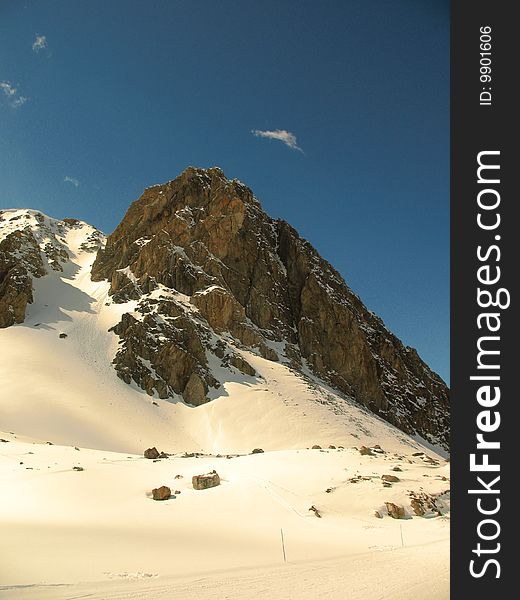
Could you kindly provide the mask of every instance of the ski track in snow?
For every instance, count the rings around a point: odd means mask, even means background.
[[[91,600],[164,600],[172,598],[187,600],[320,600],[436,600],[449,599],[449,571],[443,560],[439,560],[439,544],[431,544],[426,546],[385,551],[374,554],[307,563],[292,563],[264,568],[218,572],[191,578],[163,578],[154,573],[122,573],[106,574],[114,581],[72,585],[37,585],[0,587],[0,598],[7,594],[11,600],[78,600],[84,598]],[[424,568],[426,563],[433,576],[425,577]],[[380,574],[385,573],[383,581]]]

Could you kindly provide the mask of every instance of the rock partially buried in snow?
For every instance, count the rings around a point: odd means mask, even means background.
[[[148,448],[144,453],[144,457],[148,459],[154,459],[159,458],[160,454],[156,447],[151,447],[153,448]]]
[[[415,493],[417,492],[410,492],[411,503],[410,501],[411,507],[416,515],[421,517],[431,513],[441,517],[442,513],[437,505],[435,497],[433,495],[423,492]]]
[[[361,447],[359,450],[360,454],[363,455],[371,455],[373,454],[371,449],[365,446],[361,446]]]
[[[211,473],[200,475],[196,475],[192,477],[192,484],[194,489],[198,490],[202,490],[206,489],[220,485],[220,477],[216,471],[212,471]]]
[[[401,505],[397,505],[391,502],[385,502],[385,503],[389,516],[395,519],[404,519],[405,517],[405,510],[403,506]]]
[[[393,483],[401,481],[400,480],[397,476],[385,474],[381,476],[381,479],[385,482]]]
[[[426,513],[426,511],[422,501],[420,499],[416,498],[412,498],[411,502],[411,506],[414,512],[417,516],[424,516]]]
[[[168,500],[171,496],[171,489],[167,486],[161,486],[161,487],[153,489],[152,491],[152,495],[153,499],[159,501]]]
[[[264,450],[261,448],[256,448],[252,450],[251,454],[255,454],[264,453]]]

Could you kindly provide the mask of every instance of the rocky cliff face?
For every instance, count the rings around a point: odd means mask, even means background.
[[[0,214],[0,329],[24,322],[27,304],[33,303],[33,279],[42,277],[51,271],[63,272],[63,265],[70,259],[65,238],[70,232],[84,224],[74,219],[66,219],[62,221],[55,221],[36,211],[30,210],[2,210]],[[103,237],[101,233],[88,226],[92,233],[87,237],[85,250],[97,251]]]
[[[23,322],[25,317],[26,305],[33,302],[32,283],[32,277],[40,278],[47,273],[47,268],[61,271],[61,263],[69,257],[55,236],[59,232],[54,232],[46,226],[44,215],[36,212],[17,213],[16,211],[0,211],[0,328]]]
[[[287,223],[269,218],[249,188],[235,180],[228,180],[220,169],[188,169],[175,180],[149,188],[130,207],[123,220],[99,252],[92,269],[93,281],[109,280],[112,300],[119,303],[134,301],[134,309],[126,313],[114,329],[121,343],[113,364],[120,377],[164,398],[179,394],[190,404],[199,405],[218,395],[221,382],[229,377],[255,377],[255,370],[239,354],[240,347],[250,349],[269,360],[285,362],[306,377],[318,377],[409,434],[418,434],[433,443],[449,447],[449,393],[443,381],[420,359],[415,350],[404,346],[348,287],[340,275]],[[2,294],[1,289],[18,290],[15,284],[5,283],[10,275],[0,264],[0,300],[19,293],[19,306],[13,306],[12,323],[22,318],[24,298],[30,299],[27,285],[20,280],[19,291]]]

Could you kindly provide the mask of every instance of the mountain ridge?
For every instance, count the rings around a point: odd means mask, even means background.
[[[449,404],[447,387],[411,348],[405,347],[362,302],[333,267],[286,222],[269,218],[250,189],[237,180],[228,180],[219,168],[201,169],[190,167],[174,180],[147,188],[139,199],[132,203],[120,224],[108,238],[104,249],[100,232],[95,241],[100,248],[90,270],[93,283],[108,281],[107,302],[117,304],[135,303],[110,329],[120,339],[113,363],[120,379],[160,398],[183,398],[188,404],[199,406],[222,395],[226,378],[259,378],[250,353],[280,364],[307,378],[314,376],[412,436],[416,435],[445,450],[449,448]],[[11,274],[0,278],[0,300],[13,305],[12,296],[1,292]],[[27,284],[28,272],[21,294],[29,305],[32,299]],[[2,270],[1,254],[10,255],[4,240],[0,241],[0,274]],[[73,228],[75,220],[61,221],[63,229]]]

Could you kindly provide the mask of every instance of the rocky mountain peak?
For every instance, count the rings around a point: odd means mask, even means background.
[[[127,313],[113,331],[120,337],[120,348],[113,363],[120,377],[128,383],[132,381],[150,393],[165,397],[181,395],[188,404],[199,405],[219,395],[222,382],[238,373],[245,377],[255,377],[255,371],[240,354],[241,348],[253,351],[268,360],[282,361],[304,377],[319,378],[403,430],[447,448],[449,436],[449,392],[440,378],[427,367],[414,350],[404,346],[347,286],[341,275],[286,223],[269,218],[249,188],[236,180],[228,180],[220,168],[202,169],[189,167],[175,180],[148,188],[130,207],[122,221],[99,252],[92,268],[93,281],[109,280],[112,299],[117,303],[136,302],[135,310]]]
[[[90,311],[106,307],[116,318],[107,325],[119,341],[112,364],[119,378],[159,398],[180,399],[195,407],[227,394],[225,386],[231,381],[258,386],[261,378],[256,370],[267,361],[278,362],[309,386],[328,386],[348,403],[353,400],[405,432],[447,449],[449,444],[449,399],[447,386],[420,358],[416,351],[403,345],[349,288],[339,273],[287,223],[269,218],[249,188],[237,180],[228,180],[220,168],[201,169],[189,167],[177,179],[147,188],[131,206],[114,232],[107,239],[96,229],[75,219],[55,220],[33,210],[0,211],[0,328],[24,322],[27,305],[33,302],[34,288],[52,290],[53,298],[68,290],[79,272],[97,282],[109,297],[95,301],[81,294],[74,296]],[[49,284],[35,287],[34,280],[49,276]]]
[[[183,232],[194,221],[204,221],[206,228],[219,227],[218,233],[234,233],[242,226],[246,207],[259,206],[250,189],[237,180],[228,180],[219,167],[204,169],[189,167],[177,178],[164,184],[152,186],[146,189],[140,198],[131,205],[123,220],[110,237],[111,243],[105,256],[109,256],[112,246],[120,252],[123,240],[130,245],[138,240],[144,242],[156,234],[167,232],[176,237],[181,237]],[[96,266],[96,272],[104,270],[100,259]],[[122,263],[126,262],[128,257],[125,252],[120,257]],[[223,247],[214,249],[218,255],[225,251]]]

